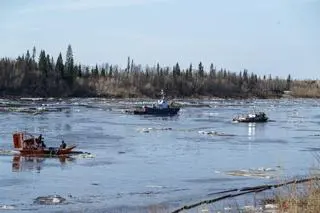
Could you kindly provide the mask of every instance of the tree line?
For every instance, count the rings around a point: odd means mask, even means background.
[[[259,76],[253,73],[249,73],[247,69],[237,72],[232,72],[222,68],[217,68],[212,62],[206,71],[201,61],[196,64],[191,64],[185,69],[181,68],[178,61],[173,67],[156,65],[143,67],[128,56],[126,67],[122,68],[116,65],[107,63],[90,67],[85,65],[75,64],[72,47],[68,45],[64,61],[61,52],[56,59],[42,49],[37,58],[37,52],[34,46],[32,52],[28,51],[15,59],[5,58],[0,58],[0,94],[3,96],[30,96],[53,97],[117,97],[121,98],[130,97],[156,97],[163,88],[168,96],[173,97],[205,97],[238,98],[268,98],[281,97],[287,91],[291,90],[293,95],[296,94],[301,97],[318,97],[319,94],[317,81],[302,81],[292,80],[290,74],[286,79],[270,76]]]

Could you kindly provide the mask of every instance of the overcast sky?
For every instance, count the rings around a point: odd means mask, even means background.
[[[218,68],[223,67],[237,72],[245,68],[260,75],[269,74],[285,77],[289,74],[294,78],[307,78],[320,79],[320,0],[314,0],[27,0],[0,0],[0,57],[6,56],[15,58],[35,46],[39,52],[41,48],[56,58],[60,51],[65,56],[67,45],[71,43],[74,53],[75,61],[87,65],[93,65],[107,62],[126,66],[127,57],[131,56],[135,62],[144,65],[148,64],[152,66],[158,62],[162,65],[167,65],[171,66],[178,62],[182,68],[188,67],[191,62],[196,66],[201,60],[207,68],[212,61]]]

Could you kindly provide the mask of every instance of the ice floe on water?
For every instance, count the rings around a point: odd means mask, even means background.
[[[157,128],[150,127],[148,128],[142,128],[138,129],[139,132],[148,133],[151,131],[169,131],[173,129],[169,127]]]
[[[221,132],[213,131],[204,131],[202,130],[197,132],[200,134],[201,134],[213,136],[236,136],[233,134],[229,134]]]
[[[165,186],[157,185],[147,185],[144,187],[151,188],[167,188]]]
[[[15,206],[11,205],[4,205],[0,204],[0,210],[14,210],[15,208]]]
[[[173,130],[178,131],[185,131],[189,132],[194,131],[200,128],[194,129],[174,129],[170,127],[162,127],[158,128],[154,127],[147,127],[145,128],[138,128],[138,132],[147,133],[148,133],[152,131],[169,131]],[[237,136],[233,134],[222,133],[224,132],[211,131],[207,131],[201,130],[197,132],[200,134],[201,134],[213,136]]]
[[[279,176],[279,170],[271,168],[267,168],[261,167],[262,168],[248,169],[232,170],[223,172],[227,175],[236,176],[238,176],[253,177],[271,179],[274,178],[278,176]],[[220,171],[216,171],[216,173],[220,173]]]
[[[19,153],[18,151],[10,150],[6,150],[0,149],[0,156],[11,156],[16,154],[20,154]]]
[[[75,155],[72,157],[77,158],[85,158],[83,159],[90,158],[95,158],[96,156],[96,155],[89,153],[82,153],[80,154]]]

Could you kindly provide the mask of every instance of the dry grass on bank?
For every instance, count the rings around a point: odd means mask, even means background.
[[[279,213],[320,213],[320,183],[319,179],[320,157],[320,153],[313,153],[314,156],[318,164],[315,168],[317,169],[315,174],[310,174],[310,178],[313,177],[319,177],[307,182],[300,184],[294,184],[286,187],[282,189],[281,195],[275,196],[275,203],[277,204]]]
[[[291,89],[293,98],[294,97],[309,98],[320,98],[320,82],[318,81],[295,81],[293,84]]]
[[[319,181],[312,181],[302,184],[294,184],[281,190],[281,195],[275,195],[274,203],[278,206],[277,212],[282,213],[320,213],[320,185]]]

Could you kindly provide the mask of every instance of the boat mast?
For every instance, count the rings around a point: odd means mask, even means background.
[[[160,93],[162,96],[162,100],[166,99],[165,98],[165,94],[162,88]]]

